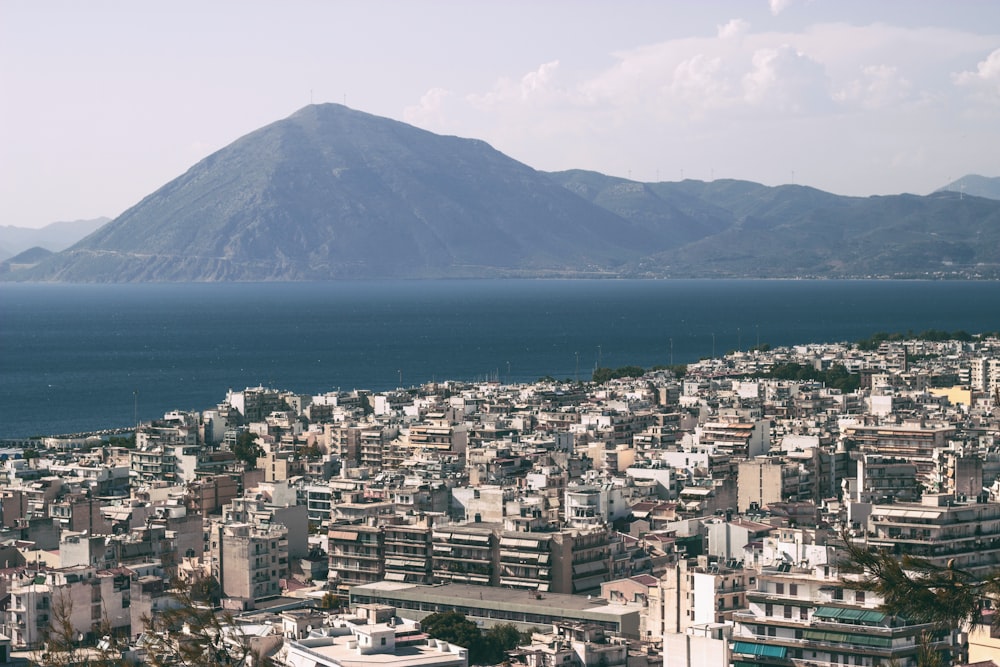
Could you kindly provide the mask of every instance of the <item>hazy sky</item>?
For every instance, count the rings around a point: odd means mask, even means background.
[[[221,1],[0,0],[0,225],[41,226],[54,221],[117,215],[203,158],[239,137],[312,102],[335,102],[441,133],[483,139],[499,150],[539,170],[582,168],[643,181],[741,177],[771,185],[794,182],[846,195],[926,193],[969,172],[1000,177],[1000,2],[925,0],[600,0]]]

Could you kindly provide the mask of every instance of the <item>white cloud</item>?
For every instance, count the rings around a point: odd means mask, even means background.
[[[758,49],[752,56],[752,69],[742,79],[745,100],[752,105],[766,107],[783,112],[799,113],[818,109],[824,106],[829,97],[826,91],[826,76],[823,66],[789,45],[785,44],[777,48]]]
[[[790,6],[793,2],[793,0],[769,0],[769,5],[771,13],[776,16],[782,12]]]
[[[732,19],[725,24],[717,27],[717,34],[720,39],[730,39],[739,37],[747,33],[750,27],[749,23],[741,19]]]
[[[913,87],[911,81],[899,74],[897,67],[882,64],[862,67],[861,77],[849,81],[833,94],[833,98],[839,102],[872,110],[893,106],[911,97]]]
[[[451,92],[439,87],[428,90],[421,98],[417,105],[406,107],[403,114],[404,119],[409,123],[426,127],[439,127],[444,126],[447,113],[446,107],[453,97]]]
[[[989,100],[1000,103],[1000,49],[996,49],[988,55],[986,59],[979,62],[975,71],[964,71],[952,76],[956,84],[978,91],[980,99]]]

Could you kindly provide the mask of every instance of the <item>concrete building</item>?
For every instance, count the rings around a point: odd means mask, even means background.
[[[932,648],[942,652],[947,665],[954,652],[951,635],[935,633],[929,625],[912,625],[879,611],[880,600],[870,593],[851,590],[829,563],[800,567],[784,564],[763,569],[757,577],[756,587],[747,593],[749,610],[734,612],[732,665],[791,665],[805,667],[809,665],[847,664],[868,667],[894,662],[902,667],[915,667],[923,633],[932,633]]]
[[[380,582],[352,588],[350,592],[350,605],[375,603],[395,606],[403,617],[419,620],[434,612],[456,611],[483,628],[511,622],[522,631],[537,629],[563,622],[591,623],[603,628],[605,632],[638,639],[642,606],[633,604],[611,604],[600,598],[457,584],[421,586],[390,582]]]
[[[224,595],[250,601],[255,601],[279,595],[281,591],[281,580],[289,578],[288,528],[280,524],[262,526],[245,523],[216,523],[210,538],[210,560],[212,573],[219,582]]]
[[[993,574],[1000,559],[1000,503],[981,502],[974,498],[959,503],[951,494],[925,494],[919,503],[894,503],[890,505],[873,505],[866,524],[867,535],[864,539],[872,547],[887,549],[892,553],[909,554],[923,558],[940,567],[947,567],[951,561],[955,568],[966,570],[977,576],[987,576]]]
[[[731,620],[735,610],[746,609],[746,592],[755,582],[756,572],[737,565],[732,566],[702,556],[695,559],[681,560],[666,570],[657,587],[650,589],[648,618],[646,626],[647,637],[652,639],[667,634],[684,634],[690,628],[697,625],[724,623]]]

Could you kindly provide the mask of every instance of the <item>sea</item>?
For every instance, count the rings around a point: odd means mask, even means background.
[[[765,343],[775,346],[863,339],[877,332],[965,331],[975,333],[1000,330],[1000,283],[983,281],[677,280],[445,280],[299,283],[89,284],[0,284],[0,439],[124,428],[174,410],[205,410],[225,400],[227,390],[261,386],[313,395],[337,390],[368,389],[378,391],[442,380],[525,382],[547,377],[586,381],[595,367],[677,365]]]

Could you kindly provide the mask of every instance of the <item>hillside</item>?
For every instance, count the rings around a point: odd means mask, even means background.
[[[435,135],[404,124],[330,104],[310,107],[242,138],[199,163],[78,244],[25,273],[28,278],[43,280],[88,281],[320,280],[341,278],[442,277],[614,270],[655,241],[647,231],[573,195],[538,172],[499,153],[481,141]]]
[[[1000,201],[945,190],[928,196],[843,197],[804,186],[771,187],[735,180],[642,183],[579,170],[545,174],[507,157],[482,141],[437,135],[401,123],[332,104],[311,106],[247,135],[205,159],[72,247],[33,263],[14,263],[2,279],[85,282],[324,280],[362,278],[549,277],[1000,277]]]
[[[939,189],[937,192],[947,191],[956,192],[966,195],[982,197],[991,199],[1000,200],[1000,177],[988,177],[977,175],[967,175]]]
[[[0,226],[0,260],[5,260],[31,248],[40,247],[53,252],[58,252],[72,245],[108,222],[109,218],[102,217],[93,219],[55,222],[40,228],[31,228],[6,225]]]

